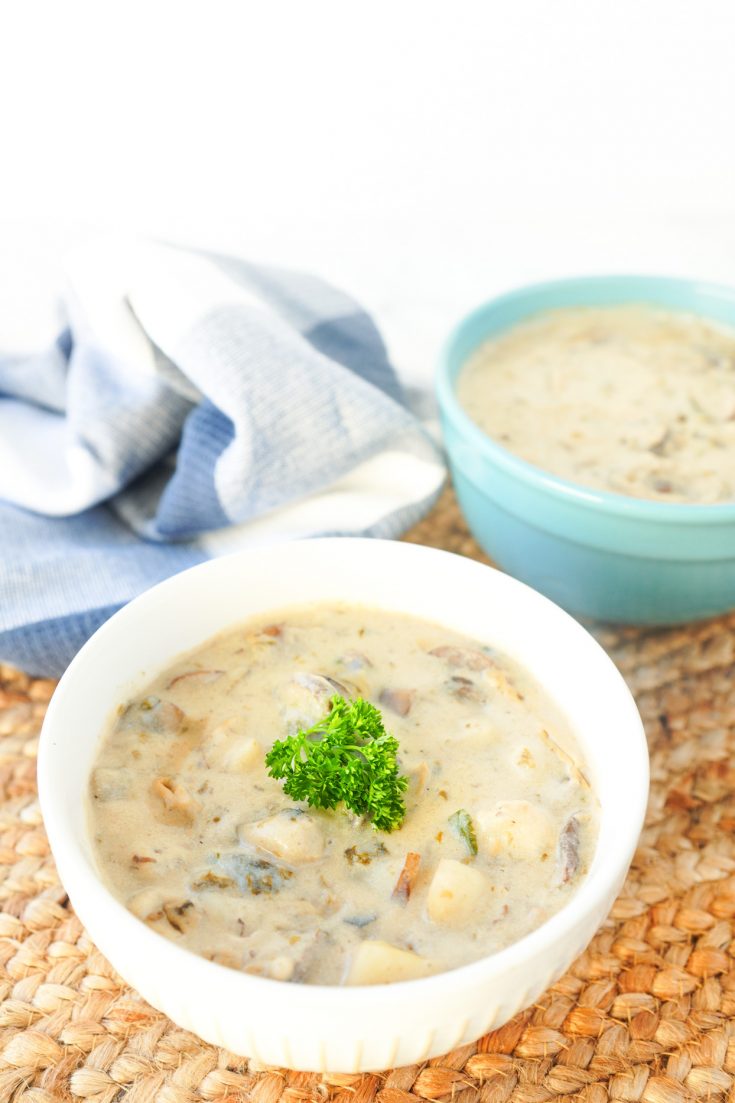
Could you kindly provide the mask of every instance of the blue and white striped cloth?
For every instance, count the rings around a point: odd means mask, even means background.
[[[64,293],[43,299],[26,290],[22,301],[0,318],[0,658],[32,673],[59,675],[84,640],[122,604],[168,575],[212,557],[253,543],[320,534],[398,535],[430,508],[442,485],[445,470],[436,446],[404,404],[401,385],[373,321],[353,300],[313,277],[156,244],[108,242],[79,250],[70,260]]]

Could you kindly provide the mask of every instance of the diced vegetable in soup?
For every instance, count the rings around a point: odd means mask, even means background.
[[[458,396],[467,413],[491,437],[528,462],[575,483],[632,496],[669,502],[712,503],[735,500],[735,331],[695,316],[642,305],[572,308],[543,313],[484,343],[470,359],[459,377]]]
[[[277,980],[329,984],[370,984],[416,978],[453,968],[497,951],[537,927],[569,901],[590,866],[597,836],[598,810],[571,734],[547,696],[522,669],[484,645],[417,618],[338,604],[286,610],[230,631],[180,659],[133,700],[124,703],[102,741],[90,784],[89,815],[99,866],[112,891],[134,914],[162,935],[213,961]]]

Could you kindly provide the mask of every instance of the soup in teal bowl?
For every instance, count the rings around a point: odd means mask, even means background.
[[[569,307],[604,307],[638,304],[692,314],[735,329],[735,290],[694,280],[638,276],[602,276],[561,280],[526,287],[491,300],[470,313],[455,327],[441,355],[437,385],[443,433],[456,493],[467,522],[478,542],[499,565],[573,613],[609,621],[646,624],[670,624],[714,615],[735,607],[735,501],[701,504],[649,500],[571,482],[522,459],[485,433],[466,412],[457,397],[457,379],[471,356],[485,342],[542,313]]]

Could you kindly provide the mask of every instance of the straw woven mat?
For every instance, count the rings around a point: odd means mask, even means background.
[[[328,1077],[252,1067],[247,1061],[204,1044],[149,1007],[119,979],[88,938],[66,901],[51,859],[36,797],[35,766],[37,734],[53,684],[0,668],[0,1103],[70,1100],[182,1103],[200,1101],[399,1103],[450,1099],[460,1103],[543,1103],[547,1101],[675,1103],[698,1099],[735,1099],[735,944],[731,941],[735,900],[735,621],[733,616],[674,630],[600,630],[598,634],[632,687],[646,723],[652,756],[652,796],[646,829],[624,891],[590,948],[537,1004],[491,1035],[422,1066],[396,1069],[379,1075]],[[480,557],[448,492],[432,514],[408,538]]]

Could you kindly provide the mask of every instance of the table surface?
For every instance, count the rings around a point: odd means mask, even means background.
[[[545,1103],[549,1101],[673,1103],[735,1097],[735,946],[732,941],[735,891],[735,614],[707,622],[668,630],[593,628],[633,690],[646,725],[652,760],[652,791],[646,826],[624,890],[590,947],[537,1003],[495,1032],[427,1064],[360,1076],[324,1076],[255,1067],[251,1062],[207,1045],[148,1006],[115,973],[89,939],[69,905],[54,869],[37,800],[35,769],[38,732],[53,685],[0,665],[0,1101],[32,1103],[82,1099],[99,1103],[194,1103],[198,1101],[272,1103],[337,1100],[341,1103],[403,1103],[449,1099],[463,1103]],[[483,559],[464,526],[450,491],[434,511],[405,538]]]

